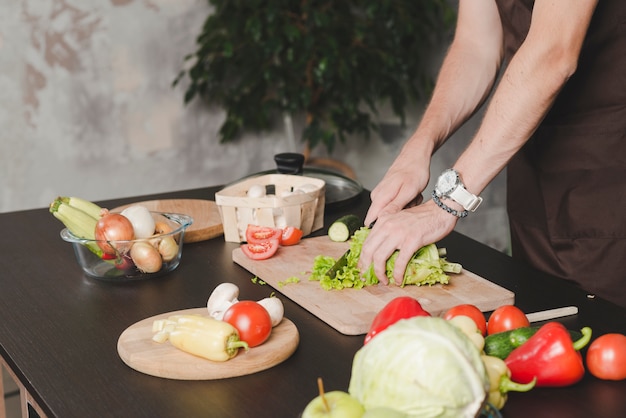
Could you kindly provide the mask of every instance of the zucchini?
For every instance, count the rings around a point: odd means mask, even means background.
[[[486,355],[497,357],[504,360],[516,348],[520,346],[530,339],[541,327],[539,326],[534,326],[530,327],[523,327],[512,330],[489,335],[485,339],[484,351]],[[576,341],[582,337],[581,332],[569,330],[571,341]]]
[[[363,225],[359,217],[353,214],[349,214],[341,217],[332,223],[328,230],[328,235],[331,240],[337,242],[345,242]]]

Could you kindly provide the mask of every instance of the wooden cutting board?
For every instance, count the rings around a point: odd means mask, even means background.
[[[224,232],[219,210],[217,204],[213,201],[198,199],[170,199],[168,200],[157,200],[137,202],[118,207],[110,210],[117,212],[122,210],[132,205],[139,204],[144,206],[152,211],[178,213],[188,215],[193,218],[193,223],[185,230],[184,243],[188,243],[202,241],[214,238],[223,235]]]
[[[325,255],[339,258],[349,246],[349,243],[338,243],[332,241],[326,236],[303,239],[298,245],[280,248],[273,258],[259,261],[251,260],[238,248],[233,251],[233,260],[252,273],[341,333],[348,335],[366,334],[376,313],[395,297],[408,295],[416,298],[424,308],[434,316],[438,316],[455,305],[467,303],[474,304],[484,312],[492,310],[502,305],[514,303],[514,293],[495,284],[465,269],[459,274],[451,274],[450,283],[446,285],[424,286],[371,286],[361,289],[323,290],[317,281],[309,281],[314,258],[318,255]],[[300,278],[300,283],[278,284],[293,276]],[[454,262],[454,254],[448,254],[448,259]]]
[[[141,320],[123,331],[118,340],[117,349],[120,357],[129,367],[146,374],[158,377],[182,380],[212,380],[245,375],[255,373],[272,367],[282,362],[291,356],[299,344],[299,334],[295,324],[285,317],[278,326],[273,328],[270,338],[264,343],[247,351],[242,350],[233,358],[224,362],[214,362],[189,354],[174,347],[169,342],[159,343],[152,341],[152,325],[155,319],[163,319],[176,314],[191,314],[208,315],[206,308],[195,308],[186,310],[165,313]]]

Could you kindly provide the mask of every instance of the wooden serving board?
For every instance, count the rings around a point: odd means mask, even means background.
[[[324,290],[317,281],[308,280],[316,255],[325,255],[338,258],[348,249],[349,243],[338,243],[332,241],[326,236],[303,239],[298,245],[279,248],[278,252],[270,259],[258,261],[250,260],[239,247],[233,251],[233,260],[252,273],[341,333],[348,335],[366,334],[377,312],[396,296],[414,296],[426,310],[434,316],[438,316],[455,305],[469,303],[475,305],[484,312],[493,310],[501,305],[514,303],[514,293],[495,284],[465,269],[459,274],[451,274],[450,283],[446,285],[400,287],[395,285],[368,286],[362,289]],[[285,284],[281,287],[277,284],[293,276],[300,278],[300,282]],[[449,254],[450,261],[454,261],[454,256]]]
[[[188,215],[193,218],[193,223],[185,230],[184,243],[188,243],[202,241],[214,238],[223,235],[223,227],[218,205],[213,201],[198,199],[169,199],[167,200],[157,200],[137,202],[118,207],[110,210],[117,212],[133,205],[140,204],[152,211],[178,213]]]
[[[185,310],[165,313],[142,320],[130,326],[119,337],[117,347],[118,353],[123,362],[133,369],[152,376],[181,380],[211,380],[246,375],[268,369],[282,362],[291,356],[299,344],[299,333],[294,323],[285,318],[273,329],[269,339],[264,343],[247,351],[242,350],[233,358],[224,362],[215,362],[187,353],[172,346],[169,342],[159,343],[152,341],[152,325],[155,319],[163,319],[176,314],[191,314],[208,315],[206,308],[196,308]]]

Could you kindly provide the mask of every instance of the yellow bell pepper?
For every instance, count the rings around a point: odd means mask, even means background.
[[[503,360],[497,357],[485,355],[481,355],[484,364],[490,381],[490,387],[488,397],[488,402],[493,406],[499,410],[503,408],[508,398],[508,392],[512,391],[523,392],[531,390],[535,385],[536,379],[526,384],[522,384],[514,382],[510,379],[511,373],[506,364]]]
[[[153,337],[154,342],[162,343],[168,340],[174,347],[191,354],[213,361],[226,361],[236,356],[240,348],[248,349],[248,344],[240,340],[237,330],[229,323],[205,316],[184,314],[185,315],[174,315],[164,320],[154,320],[152,331],[156,333]]]

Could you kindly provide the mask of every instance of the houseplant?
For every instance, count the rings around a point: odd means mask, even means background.
[[[427,65],[433,49],[452,23],[456,11],[447,0],[300,0],[208,0],[213,7],[197,39],[197,50],[186,57],[190,64],[177,77],[174,84],[188,78],[184,101],[189,102],[198,96],[225,109],[226,117],[219,132],[221,142],[233,141],[245,130],[261,131],[271,129],[281,117],[302,115],[304,120],[301,138],[310,149],[322,144],[331,152],[337,140],[345,142],[347,136],[353,134],[365,137],[378,128],[374,116],[381,104],[389,106],[403,125],[405,108],[412,100],[424,98],[433,83]]]

